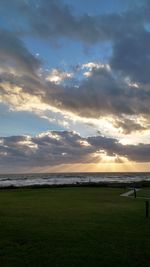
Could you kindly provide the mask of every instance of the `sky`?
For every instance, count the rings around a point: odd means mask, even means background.
[[[110,172],[136,172],[150,171],[150,1],[146,0],[100,0],[0,0],[0,173],[39,172]]]

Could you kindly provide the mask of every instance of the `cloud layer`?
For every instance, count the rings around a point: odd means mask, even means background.
[[[10,24],[8,28],[0,31],[1,42],[0,47],[1,71],[1,78],[0,76],[2,95],[9,94],[5,88],[9,84],[12,88],[12,94],[15,86],[19,86],[20,90],[19,94],[26,92],[32,95],[39,96],[40,101],[62,110],[66,110],[83,117],[97,118],[112,115],[115,119],[114,125],[123,129],[124,133],[128,133],[149,128],[150,98],[150,89],[149,91],[150,78],[149,74],[150,70],[150,33],[148,24],[150,20],[150,6],[148,1],[143,1],[141,5],[138,5],[121,13],[111,13],[93,16],[88,14],[78,16],[74,14],[73,9],[60,1],[40,1],[36,4],[28,1],[15,1],[2,1],[1,9],[5,14],[4,20],[7,18],[7,11],[11,10],[10,17],[17,13],[20,18],[23,18],[27,22],[21,23],[18,30],[18,20],[13,21],[13,31]],[[49,82],[42,66],[42,62],[25,47],[22,40],[19,38],[25,35],[36,35],[41,39],[49,40],[53,41],[62,37],[69,38],[84,43],[92,44],[111,41],[112,53],[108,61],[111,71],[103,67],[98,68],[93,65],[91,69],[90,75],[80,81],[76,87],[74,83],[72,86],[57,86],[54,79],[48,79],[52,82]],[[64,72],[56,69],[57,75],[57,80],[61,81]],[[142,116],[145,120],[146,124],[142,124],[133,116]],[[1,101],[8,102],[8,97],[4,96]],[[131,86],[136,83],[137,87]],[[54,70],[50,73],[54,74]],[[17,95],[15,91],[16,99]]]
[[[0,138],[0,166],[4,168],[10,167],[14,168],[15,166],[20,168],[29,166],[30,167],[34,167],[38,166],[40,167],[57,165],[61,164],[80,163],[92,163],[109,162],[109,158],[115,162],[119,163],[126,159],[127,160],[138,162],[146,162],[150,161],[150,144],[127,145],[123,145],[113,138],[109,138],[101,136],[96,136],[85,138],[83,138],[78,134],[74,132],[62,131],[50,131],[52,132],[43,133],[39,135],[34,137],[28,136],[16,136],[6,137]]]
[[[68,116],[70,120],[76,118],[86,120],[97,121],[104,118],[108,119],[115,129],[122,131],[124,135],[150,130],[150,5],[149,1],[142,1],[134,7],[118,13],[112,13],[93,15],[86,13],[77,15],[72,7],[59,0],[53,1],[44,0],[36,1],[1,0],[0,12],[3,20],[0,31],[0,102],[7,104],[13,110],[22,110],[31,111],[44,117],[50,111],[56,114],[61,113],[64,119]],[[51,165],[70,163],[84,163],[101,161],[108,156],[119,162],[124,158],[130,161],[141,162],[150,162],[150,146],[147,139],[144,144],[132,145],[123,145],[117,139],[99,136],[84,138],[73,132],[66,131],[64,132],[52,132],[34,137],[28,136],[6,137],[0,138],[0,165],[4,166],[18,164],[22,166]],[[24,42],[31,37],[50,46],[56,47],[58,43],[63,44],[62,40],[75,42],[77,44],[93,47],[97,44],[101,45],[110,44],[111,52],[105,63],[100,60],[95,62],[91,61],[63,70],[56,67],[50,70],[46,70],[44,61],[39,55],[33,54]]]

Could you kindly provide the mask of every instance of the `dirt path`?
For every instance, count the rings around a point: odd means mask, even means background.
[[[120,195],[120,196],[125,197],[131,197],[131,195],[134,195],[134,190],[133,189],[131,190]],[[135,192],[137,192],[142,189],[139,188],[135,190],[137,191]]]

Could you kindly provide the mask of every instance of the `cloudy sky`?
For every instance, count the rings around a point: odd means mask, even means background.
[[[14,172],[89,171],[150,171],[150,0],[75,0],[0,0],[0,173]]]

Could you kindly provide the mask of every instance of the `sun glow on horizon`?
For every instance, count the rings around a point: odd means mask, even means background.
[[[49,167],[49,166],[43,168],[43,167],[36,168],[32,168],[31,172],[42,172],[46,173],[51,172],[57,173],[74,172],[72,173],[79,172],[150,172],[150,167],[149,163],[140,163],[130,162],[130,161],[127,163],[102,163],[96,164],[98,163],[76,164],[63,164],[56,166]]]

